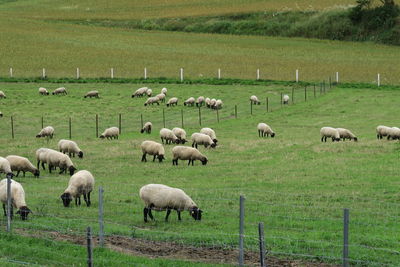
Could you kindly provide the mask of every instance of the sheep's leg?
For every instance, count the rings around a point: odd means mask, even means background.
[[[91,204],[91,201],[90,196],[91,192],[88,192],[87,196],[88,202],[88,206],[92,205]]]
[[[6,211],[6,206],[4,203],[3,206],[4,216],[7,216]]]
[[[181,221],[181,212],[177,210],[178,218],[179,221]]]
[[[48,166],[49,172],[50,173],[51,173],[52,167],[53,166],[49,164]]]
[[[21,171],[17,171],[17,173],[16,177],[18,177],[18,176],[20,172]]]
[[[193,141],[192,146],[193,148],[195,144],[195,143]]]
[[[146,153],[144,153],[142,157],[142,160],[140,161],[144,162],[142,161],[147,162],[146,155]]]
[[[144,222],[148,222],[147,217],[148,212],[148,208],[146,206],[143,210],[144,220]]]
[[[164,144],[164,139],[161,137],[162,144]]]
[[[192,166],[194,166],[194,160],[192,158]]]
[[[198,148],[198,144],[196,142],[195,146],[196,150]]]
[[[166,223],[168,220],[168,218],[171,212],[171,208],[170,210],[168,207],[167,212],[165,219]]]
[[[87,196],[86,194],[83,194],[84,198],[84,202],[85,201],[87,206],[89,207],[90,205],[88,201]]]
[[[78,206],[78,198],[75,198],[75,205]]]
[[[79,195],[78,200],[78,204],[80,207],[81,203],[81,197]]]
[[[37,162],[37,169],[39,169],[40,163],[39,159]]]
[[[150,207],[148,210],[148,214],[151,220],[154,221],[155,220],[152,214],[152,210]]]
[[[189,167],[192,160],[190,159],[189,158],[188,165]]]
[[[153,163],[154,161],[155,163],[156,155],[154,155],[153,159]]]
[[[62,168],[60,168],[60,170],[59,174],[65,173],[63,172],[65,171],[66,173],[66,169]]]
[[[23,171],[23,177],[25,177],[25,171]]]
[[[43,161],[42,164],[41,163],[43,170],[45,170],[45,163]],[[39,168],[39,163],[38,165],[38,170]]]

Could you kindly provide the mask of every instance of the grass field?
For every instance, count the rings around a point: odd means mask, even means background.
[[[40,97],[36,91],[40,85],[54,90],[57,84],[42,84],[2,83],[0,87],[8,96],[0,102],[0,109],[4,115],[0,122],[1,156],[16,154],[28,157],[34,162],[34,151],[40,147],[56,147],[58,139],[68,138],[68,118],[72,117],[72,139],[77,141],[85,152],[85,159],[72,159],[78,168],[90,170],[95,176],[97,186],[103,186],[105,191],[105,229],[107,236],[115,234],[159,240],[172,240],[186,244],[225,247],[237,246],[238,239],[238,201],[241,194],[246,197],[245,241],[246,249],[257,250],[257,223],[263,221],[266,226],[266,242],[270,255],[335,263],[340,263],[342,240],[342,208],[350,208],[350,257],[354,265],[367,266],[395,266],[398,262],[399,227],[398,162],[399,142],[377,141],[375,135],[375,127],[381,124],[393,126],[398,125],[397,104],[400,92],[388,89],[384,90],[337,88],[316,98],[309,91],[308,102],[304,102],[304,88],[296,88],[294,98],[296,104],[281,108],[279,100],[281,92],[291,94],[291,86],[241,86],[167,85],[170,95],[184,99],[190,96],[204,95],[223,99],[225,106],[219,113],[220,119],[218,124],[215,111],[202,110],[202,127],[209,126],[216,130],[221,145],[214,150],[200,149],[209,159],[209,165],[189,167],[182,163],[176,167],[171,164],[171,146],[166,146],[167,160],[162,164],[141,162],[140,143],[144,140],[158,140],[158,130],[163,127],[162,106],[143,107],[144,99],[131,99],[130,94],[141,85],[121,84],[66,84],[70,94],[64,97]],[[69,176],[42,172],[41,179],[35,179],[28,174],[26,178],[17,178],[25,187],[28,205],[35,212],[29,222],[14,221],[14,227],[35,230],[50,230],[84,235],[85,227],[90,225],[97,231],[97,191],[93,193],[93,204],[92,208],[80,207],[64,208],[59,197],[66,187]],[[182,223],[176,220],[176,214],[172,214],[168,223],[163,222],[164,213],[156,213],[156,222],[143,223],[142,212],[143,205],[138,196],[139,187],[148,183],[162,183],[184,189],[204,211],[204,219],[197,223],[184,214]],[[181,126],[181,108],[184,115],[184,126],[189,135],[200,129],[197,109],[180,107],[165,109],[166,127]],[[319,127],[328,126],[350,128],[359,138],[359,142],[320,143]],[[122,113],[122,135],[119,140],[108,141],[95,138],[95,114],[99,114],[100,131],[108,126],[118,126],[118,113]],[[56,128],[56,137],[49,142],[33,137],[40,130],[42,114],[45,124]],[[257,137],[256,124],[262,121],[269,123],[278,135],[273,139],[261,139]],[[267,113],[265,103],[254,107],[251,117],[248,97],[255,93],[263,101],[268,95],[273,112]],[[146,121],[152,121],[155,128],[151,135],[140,135],[140,113]],[[90,89],[100,89],[102,99],[82,99],[83,94]],[[14,117],[15,140],[10,139],[10,115]],[[234,105],[238,106],[238,119],[234,118]],[[165,85],[148,85],[157,91]]]

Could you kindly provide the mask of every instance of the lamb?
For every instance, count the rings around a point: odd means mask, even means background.
[[[251,103],[255,105],[260,105],[261,103],[258,99],[258,97],[254,95],[253,94],[250,98]]]
[[[49,173],[51,173],[52,169],[56,169],[59,166],[60,170],[59,174],[66,173],[67,169],[68,169],[71,176],[73,175],[76,169],[73,164],[69,156],[57,151],[50,149],[45,153],[45,161],[48,165]]]
[[[94,91],[90,91],[85,94],[84,98],[90,97],[88,98],[90,98],[94,97],[99,98],[99,92],[96,90],[92,90]]]
[[[146,92],[148,88],[147,87],[143,87],[138,89],[132,94],[132,98],[137,97],[142,97]]]
[[[99,138],[104,139],[104,138],[111,139],[118,139],[119,135],[119,128],[117,127],[111,127],[109,128],[108,128],[101,134]]]
[[[267,136],[268,138],[269,134],[272,138],[275,137],[275,133],[271,128],[270,126],[264,123],[259,123],[257,127],[258,131],[259,137],[263,137]]]
[[[144,216],[144,222],[147,222],[147,215],[149,215],[150,219],[155,220],[152,214],[152,210],[161,211],[167,210],[167,213],[165,219],[167,222],[172,209],[177,211],[179,222],[181,219],[181,211],[187,210],[190,214],[195,220],[201,220],[202,214],[202,210],[199,209],[194,201],[182,190],[177,188],[173,188],[165,185],[159,184],[148,184],[140,188],[139,194],[141,198],[145,205],[143,212]]]
[[[179,140],[176,136],[171,130],[166,128],[162,128],[160,131],[160,137],[163,144],[164,144],[164,139],[166,142],[166,144],[169,144],[173,142],[177,144],[179,144]]]
[[[143,153],[141,162],[142,161],[147,162],[146,156],[147,154],[152,155],[153,155],[153,162],[155,161],[156,157],[157,157],[160,163],[161,163],[164,158],[165,153],[163,145],[153,141],[143,141],[141,145],[142,153]]]
[[[20,214],[22,220],[27,220],[28,218],[29,213],[33,212],[28,208],[26,203],[25,200],[25,193],[23,188],[21,184],[13,180],[11,180],[11,202],[12,204],[10,208],[11,213],[10,215],[12,219],[13,215],[13,208],[14,208],[18,209],[17,214]],[[0,181],[0,199],[3,204],[4,216],[7,216],[6,208],[7,198],[7,179],[4,179]]]
[[[67,188],[61,196],[63,203],[64,207],[68,207],[73,198],[75,198],[75,206],[81,205],[81,195],[83,195],[85,201],[88,208],[91,204],[90,195],[94,188],[95,180],[93,176],[88,170],[82,170],[71,176],[69,183]]]
[[[42,95],[49,95],[49,93],[47,89],[43,87],[40,87],[39,90],[39,94]]]
[[[396,127],[391,127],[388,132],[388,140],[391,139],[393,140],[400,139],[400,128]]]
[[[6,98],[6,96],[4,92],[2,91],[0,91],[0,98]]]
[[[76,142],[70,140],[62,139],[58,142],[58,147],[59,151],[65,154],[67,152],[70,158],[72,154],[73,157],[75,157],[75,153],[76,155],[77,153],[79,158],[83,158],[83,152],[79,147]]]
[[[9,177],[11,178],[15,175],[12,172],[11,167],[9,162],[6,158],[0,157],[0,173],[5,173],[7,178]]]
[[[149,134],[151,133],[152,125],[152,123],[150,122],[146,122],[140,132],[143,133],[145,132]]]
[[[330,127],[322,127],[320,131],[321,137],[321,142],[326,142],[327,138],[330,137],[332,138],[332,142],[336,141],[340,141],[340,135],[338,130],[334,128]]]
[[[387,136],[389,140],[389,132],[391,128],[392,127],[383,126],[381,125],[376,128],[377,136],[378,139],[382,139],[385,136]]]
[[[25,177],[25,173],[27,172],[31,172],[34,176],[35,177],[39,178],[40,172],[27,158],[19,156],[14,155],[10,155],[5,158],[9,161],[11,171],[18,171],[16,176],[17,178],[21,171],[23,172],[23,177]]]
[[[158,106],[159,104],[159,99],[156,95],[156,97],[152,97],[148,98],[144,104],[144,106],[145,106],[152,104],[152,106],[155,102]]]
[[[184,100],[184,106],[194,106],[195,102],[195,98],[193,97],[188,98],[185,102]]]
[[[37,150],[36,151],[37,169],[39,169],[40,163],[41,161],[43,170],[45,170],[45,165],[47,158],[47,153],[53,149],[45,148],[40,148]],[[55,151],[54,149],[53,151]]]
[[[342,128],[336,128],[339,132],[340,138],[343,138],[343,141],[347,140],[345,139],[354,140],[356,143],[358,140],[358,139],[350,130]]]
[[[172,150],[173,158],[172,163],[173,161],[173,165],[178,165],[178,159],[183,160],[189,160],[188,164],[189,166],[191,162],[193,167],[194,161],[199,159],[202,163],[202,165],[206,165],[208,161],[207,157],[205,156],[201,153],[195,148],[182,146],[175,146]]]
[[[196,101],[196,106],[199,107],[200,107],[204,104],[205,100],[204,96],[199,96]]]
[[[165,95],[166,97],[167,93],[167,90],[168,92],[167,87],[166,89],[165,87],[161,89],[161,93]]]
[[[160,102],[164,103],[165,101],[165,99],[166,95],[162,93],[161,93],[157,95],[156,96]]]
[[[217,101],[216,99],[215,105],[214,103],[213,109],[222,109],[223,105],[223,104],[222,100],[218,99]]]
[[[186,137],[186,132],[185,130],[181,128],[176,127],[172,129],[172,131],[178,139],[181,144],[185,144],[187,142]]]
[[[175,106],[178,104],[178,98],[174,97],[172,98],[170,98],[167,103],[166,105],[168,106],[166,107],[170,106],[176,105]]]
[[[205,134],[199,133],[193,133],[191,137],[192,142],[192,147],[198,148],[198,145],[204,145],[205,147],[206,148],[210,146],[211,148],[215,148],[216,144],[212,141],[211,137]]]
[[[61,88],[58,88],[51,93],[54,95],[58,95],[60,94],[67,95],[67,92],[65,88],[63,87],[59,87]]]
[[[152,95],[152,88],[151,90],[150,88],[146,90],[146,93],[148,97],[151,97]]]
[[[202,128],[200,131],[200,133],[205,134],[211,137],[211,138],[216,145],[218,141],[218,139],[217,141],[216,135],[214,130],[210,128]]]
[[[48,138],[52,139],[54,134],[54,128],[52,126],[48,126],[44,128],[36,135],[36,138],[46,137],[50,137]]]
[[[284,94],[286,95],[283,95],[282,101],[283,99],[283,104],[288,104],[289,103],[289,99],[290,99],[288,95]]]

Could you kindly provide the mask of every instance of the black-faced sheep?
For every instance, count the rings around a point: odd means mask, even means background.
[[[212,141],[211,137],[205,134],[199,133],[193,133],[191,136],[192,143],[192,147],[198,148],[198,145],[204,145],[205,148],[209,147],[214,148],[216,147],[216,144]]]
[[[200,131],[200,133],[205,134],[211,137],[211,138],[216,145],[218,141],[214,130],[210,128],[202,128]]]
[[[340,141],[340,135],[338,130],[334,128],[330,127],[322,127],[320,131],[321,137],[321,142],[326,142],[327,138],[332,138],[332,142],[336,141]]]
[[[165,95],[166,97],[168,89],[164,87],[164,88],[161,89],[161,93]]]
[[[108,128],[101,134],[99,138],[103,139],[107,138],[108,139],[118,139],[119,135],[119,128],[117,127],[111,127],[109,128]]]
[[[4,92],[2,91],[0,91],[0,99],[5,98],[6,98],[6,96]]]
[[[160,137],[163,144],[165,139],[165,143],[168,144],[174,143],[179,144],[179,140],[176,136],[172,131],[172,130],[166,128],[162,128],[160,131]]]
[[[400,139],[400,128],[396,127],[392,127],[389,129],[388,136],[388,140],[391,139],[393,140]]]
[[[271,136],[272,138],[275,137],[275,133],[271,128],[270,126],[264,123],[259,123],[257,126],[259,137]]]
[[[45,165],[47,158],[47,153],[53,149],[45,148],[40,148],[36,150],[37,170],[38,168],[39,170],[40,162],[44,171],[45,169]]]
[[[167,102],[166,106],[168,107],[170,106],[174,106],[175,104],[175,107],[178,103],[178,98],[174,97],[172,98],[170,98]]]
[[[43,87],[40,87],[39,90],[39,94],[42,95],[49,95],[49,93],[47,89]]]
[[[11,171],[17,171],[16,177],[18,177],[21,171],[23,172],[23,177],[25,177],[25,173],[27,172],[31,172],[34,176],[38,178],[40,174],[40,172],[27,158],[19,156],[14,155],[10,155],[5,158],[9,161],[10,165]]]
[[[262,103],[258,100],[257,96],[253,95],[250,97],[250,99],[251,103],[255,105],[259,105]]]
[[[47,137],[51,139],[53,138],[54,132],[55,131],[53,127],[52,126],[48,126],[44,128],[36,135],[36,138]]]
[[[85,94],[84,98],[89,98],[87,97],[91,98],[94,97],[99,98],[99,92],[96,90],[92,90],[94,91],[90,91]]]
[[[282,101],[283,99],[283,104],[289,104],[289,99],[290,99],[288,95],[284,94],[286,95],[283,95]]]
[[[172,131],[179,140],[179,143],[184,144],[187,142],[186,137],[186,131],[184,129],[177,127],[176,127],[172,129]]]
[[[199,96],[196,101],[196,106],[199,107],[203,106],[204,102],[205,102],[205,98],[203,96]]]
[[[152,129],[152,123],[150,122],[146,122],[140,132],[142,133],[146,133],[150,134]]]
[[[65,88],[63,87],[62,87],[55,89],[52,93],[52,95],[62,95],[60,94],[64,95],[67,95],[67,92]]]
[[[147,162],[146,155],[148,154],[153,156],[153,163],[157,157],[159,161],[160,162],[165,159],[164,154],[165,156],[165,151],[163,145],[153,141],[144,141],[143,143],[142,141],[141,147],[143,155],[142,156],[142,162]]]
[[[76,155],[77,153],[79,158],[83,158],[83,152],[79,147],[76,142],[75,142],[71,140],[61,139],[58,143],[58,147],[59,151],[65,154],[67,152],[70,158],[71,156],[75,157],[75,153]]]
[[[68,155],[62,153],[51,149],[49,149],[45,154],[46,163],[47,163],[49,171],[50,174],[52,170],[52,168],[56,169],[58,167],[60,170],[59,174],[66,173],[67,170],[69,170],[69,175],[73,175],[76,169]]]
[[[154,97],[150,97],[145,101],[144,106],[151,105],[149,104],[153,105],[155,102],[158,106],[159,105],[159,101],[160,101],[158,97],[156,96]]]
[[[192,97],[188,98],[188,99],[184,101],[184,106],[194,106],[195,102],[195,98],[193,97]]]
[[[25,200],[25,193],[23,188],[21,184],[13,180],[11,180],[11,197],[12,201],[11,202],[12,204],[10,208],[11,212],[10,216],[13,217],[13,208],[19,209],[16,213],[20,215],[22,220],[27,220],[28,218],[29,213],[33,212],[28,208],[26,203]],[[4,216],[7,216],[6,210],[7,196],[7,179],[4,179],[0,181],[0,200],[1,200],[3,204]]]
[[[163,103],[165,102],[165,98],[166,98],[165,94],[161,93],[157,95],[154,97],[158,98],[159,101]]]
[[[183,160],[189,160],[188,165],[192,164],[193,166],[195,160],[198,160],[202,162],[202,165],[206,165],[208,161],[207,157],[205,156],[201,153],[195,148],[182,146],[175,146],[172,150],[173,158],[172,163],[173,161],[173,165],[178,165],[178,159]]]
[[[11,167],[9,162],[6,158],[0,157],[0,173],[2,173],[6,174],[6,176],[11,178],[15,175],[12,172]]]
[[[388,138],[389,139],[388,134],[389,136],[389,132],[391,128],[392,127],[383,126],[381,125],[376,128],[377,137],[378,139],[382,139],[385,136],[387,136]]]
[[[342,138],[344,142],[346,139],[353,140],[356,142],[358,141],[358,139],[350,130],[343,128],[336,128],[339,132],[340,138]]]
[[[152,93],[152,88],[151,90],[150,88],[146,90],[146,93],[148,97],[151,97],[153,92]]]
[[[90,194],[94,188],[95,180],[93,176],[89,171],[85,170],[79,171],[70,178],[69,183],[67,188],[61,196],[63,203],[64,207],[68,207],[73,198],[75,198],[75,206],[81,205],[81,195],[83,195],[87,206],[89,207],[91,205]]]
[[[148,88],[147,87],[143,87],[138,89],[132,94],[132,98],[137,97],[141,97],[145,95]]]

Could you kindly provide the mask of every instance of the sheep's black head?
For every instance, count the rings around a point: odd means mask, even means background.
[[[212,143],[211,146],[211,148],[215,148],[216,147],[216,143]]]
[[[200,221],[202,216],[202,212],[204,212],[196,207],[194,207],[191,211],[190,209],[190,214],[195,220],[199,220]]]
[[[35,136],[37,137],[35,138],[40,138],[42,136],[39,134]]]
[[[147,103],[144,103],[144,106],[147,106]]]
[[[177,138],[174,142],[175,144],[179,144],[180,142],[179,138],[178,140]]]
[[[188,105],[186,104],[188,103],[184,102],[184,106]]]
[[[205,157],[201,160],[202,164],[202,165],[206,165],[208,161],[209,160]]]
[[[69,172],[71,176],[73,175],[76,169],[74,166],[70,166],[69,168]]]
[[[165,159],[164,155],[158,155],[158,159],[160,163]]]
[[[188,141],[185,139],[181,139],[180,142],[182,144],[184,144]]]
[[[55,92],[52,92],[52,95],[55,95]]]
[[[71,201],[72,201],[72,197],[70,193],[63,193],[61,196],[61,198],[63,202],[64,207],[68,207]]]
[[[216,145],[218,141],[217,139],[213,139],[213,141]]]
[[[81,158],[83,158],[83,152],[81,151],[78,152],[78,157]]]
[[[135,96],[136,95],[132,95],[131,98],[134,98]]]
[[[104,139],[106,137],[104,135],[100,135],[100,137],[98,138]]]
[[[49,95],[49,92],[46,92],[46,95]]]
[[[22,220],[27,220],[28,218],[28,214],[33,212],[28,208],[29,207],[23,206],[17,211],[17,214],[20,214]]]
[[[144,133],[144,129],[142,129],[141,128],[140,133]]]
[[[11,172],[9,173],[7,173],[6,178],[8,178],[12,179],[14,176],[15,175]]]
[[[166,105],[168,108],[170,104],[166,104]]]
[[[34,172],[34,177],[39,178],[40,174],[40,171],[36,169]]]
[[[84,98],[87,98],[87,95],[85,95]]]
[[[272,133],[271,136],[272,138],[275,137],[275,133]]]
[[[0,113],[0,117],[3,117],[3,115],[4,114]]]
[[[355,136],[353,140],[356,142],[358,141],[358,138],[356,137]]]

